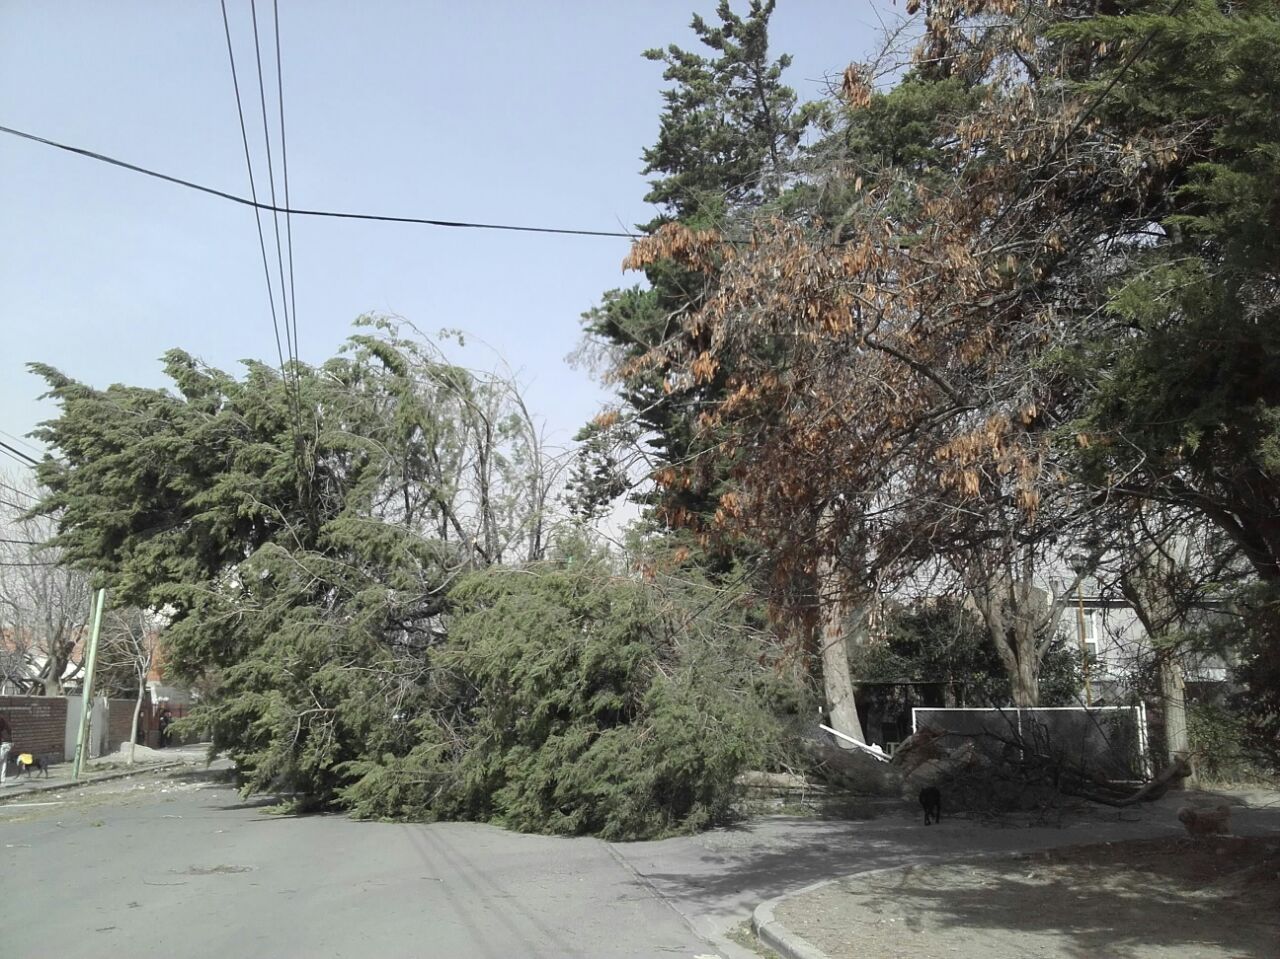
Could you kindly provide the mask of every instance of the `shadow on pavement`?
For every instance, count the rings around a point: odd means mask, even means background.
[[[861,922],[876,923],[895,916],[914,932],[929,927],[945,938],[961,932],[982,939],[992,933],[1031,933],[1063,941],[1071,955],[1122,958],[1151,954],[1152,947],[1172,953],[1215,945],[1213,953],[1261,959],[1275,955],[1276,917],[1253,908],[1224,901],[1221,895],[1206,895],[1208,883],[1202,879],[1143,870],[1140,881],[1123,884],[1108,882],[1105,869],[1087,867],[1059,868],[1052,882],[1033,882],[1038,859],[996,862],[968,881],[953,870],[937,875],[928,867],[885,874],[852,885]],[[859,923],[850,915],[846,937],[856,937]]]
[[[233,785],[235,781],[235,770],[229,767],[223,768],[206,768],[174,770],[168,773],[164,778],[170,781],[181,783],[216,783]]]

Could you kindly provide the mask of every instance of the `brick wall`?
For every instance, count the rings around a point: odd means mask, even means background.
[[[108,747],[111,752],[120,748],[121,744],[128,743],[130,735],[135,700],[111,699],[109,703],[108,726]],[[140,715],[139,720],[141,725],[144,717]]]
[[[0,714],[6,718],[13,731],[13,753],[27,752],[50,756],[54,762],[63,761],[67,708],[66,699],[59,697],[6,696],[0,698]]]

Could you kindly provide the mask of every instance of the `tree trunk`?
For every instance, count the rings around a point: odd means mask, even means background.
[[[1008,580],[992,577],[970,591],[970,595],[984,621],[990,638],[1008,680],[1013,704],[1018,707],[1034,707],[1038,705],[1039,691],[1038,677],[1040,662],[1036,633],[1027,620],[1027,613],[1017,606],[1017,595]]]
[[[1154,647],[1165,723],[1166,760],[1170,766],[1181,763],[1188,771],[1194,782],[1195,770],[1190,749],[1185,706],[1185,679],[1176,646],[1177,631],[1186,624],[1187,613],[1176,590],[1178,570],[1185,571],[1191,566],[1191,541],[1175,533],[1153,540],[1145,526],[1132,532],[1136,541],[1143,542],[1138,537],[1149,538],[1151,544],[1139,553],[1135,565],[1123,573],[1120,580],[1121,590],[1133,609]]]
[[[1181,664],[1171,650],[1165,650],[1160,658],[1159,670],[1161,693],[1164,708],[1166,755],[1166,763],[1171,766],[1181,760],[1185,761],[1191,770],[1191,777],[1194,782],[1195,771],[1189,743],[1185,705],[1185,682]]]
[[[824,696],[827,706],[827,724],[843,734],[865,743],[865,738],[856,708],[856,699],[849,666],[848,641],[846,630],[846,606],[840,599],[839,584],[835,582],[835,562],[824,557],[819,566],[818,591],[821,619],[820,654]],[[865,621],[865,611],[858,621]]]
[[[829,614],[825,613],[822,640],[822,662],[824,695],[828,706],[827,721],[832,728],[861,742],[866,742],[856,708],[856,699],[849,668],[848,648],[843,626],[838,623],[840,610],[836,610]]]
[[[957,684],[948,680],[943,687],[943,699],[945,708],[955,708],[961,704],[957,692]]]
[[[135,753],[140,713],[146,690],[146,670],[140,674],[137,696],[135,702],[131,726],[129,750],[127,764],[132,765],[135,760]]]
[[[1038,665],[1033,652],[1020,649],[1017,655],[1016,669],[1010,674],[1012,696],[1015,706],[1023,708],[1033,708],[1038,706],[1039,696]]]

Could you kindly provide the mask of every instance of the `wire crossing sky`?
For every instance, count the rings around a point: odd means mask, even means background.
[[[259,211],[301,216],[434,226],[438,227],[508,231],[581,236],[611,237],[633,239],[640,235],[633,231],[614,231],[564,228],[544,226],[449,221],[424,217],[293,208],[265,202],[214,188],[77,146],[58,142],[27,132],[0,125],[0,133],[37,143],[239,204]]]
[[[264,213],[292,210],[290,322],[300,317],[302,331],[289,333],[304,363],[320,363],[340,348],[358,315],[400,314],[428,333],[446,328],[466,331],[466,349],[449,348],[454,360],[489,370],[505,359],[555,441],[565,443],[610,395],[565,359],[580,343],[580,317],[609,289],[637,281],[619,268],[634,224],[651,220],[640,154],[657,137],[663,67],[642,58],[645,47],[697,44],[688,24],[693,11],[713,20],[715,2],[472,4],[279,0],[280,71],[277,76],[273,12],[266,0],[257,3],[265,84],[257,90],[250,0],[226,0],[255,172],[267,170],[260,111],[287,118],[288,196],[271,203],[257,182]],[[163,385],[158,357],[175,346],[230,371],[244,358],[275,360],[275,347],[245,163],[219,4],[69,3],[5,5],[0,12],[0,186],[6,228],[0,235],[0,432],[21,437],[54,413],[24,363],[43,361],[91,384]],[[822,95],[829,77],[877,45],[880,15],[896,12],[888,0],[836,4],[781,0],[773,21],[773,47],[796,57],[787,79],[804,100]]]

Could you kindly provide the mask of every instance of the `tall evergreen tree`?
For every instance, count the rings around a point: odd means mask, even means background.
[[[790,183],[800,141],[814,117],[814,107],[798,107],[795,93],[781,81],[791,57],[769,58],[768,27],[775,0],[752,0],[745,16],[737,15],[725,0],[716,9],[716,25],[695,15],[690,26],[709,56],[674,45],[645,52],[648,59],[665,64],[664,79],[673,85],[665,92],[658,141],[644,152],[644,172],[653,176],[645,200],[658,206],[658,216],[640,229],[647,235],[674,221],[693,229],[716,228],[732,235],[737,225],[746,230],[747,214],[778,200]],[[723,384],[715,382],[685,385],[673,390],[666,381],[666,370],[644,362],[662,342],[679,332],[679,317],[700,305],[714,279],[666,260],[645,267],[646,285],[607,292],[601,304],[584,315],[586,334],[606,344],[624,411],[621,432],[646,444],[650,467],[694,461],[708,439],[699,435],[698,416]],[[719,492],[719,476],[708,472],[686,487],[662,487],[650,500],[662,525],[678,525],[683,517],[714,514]]]

